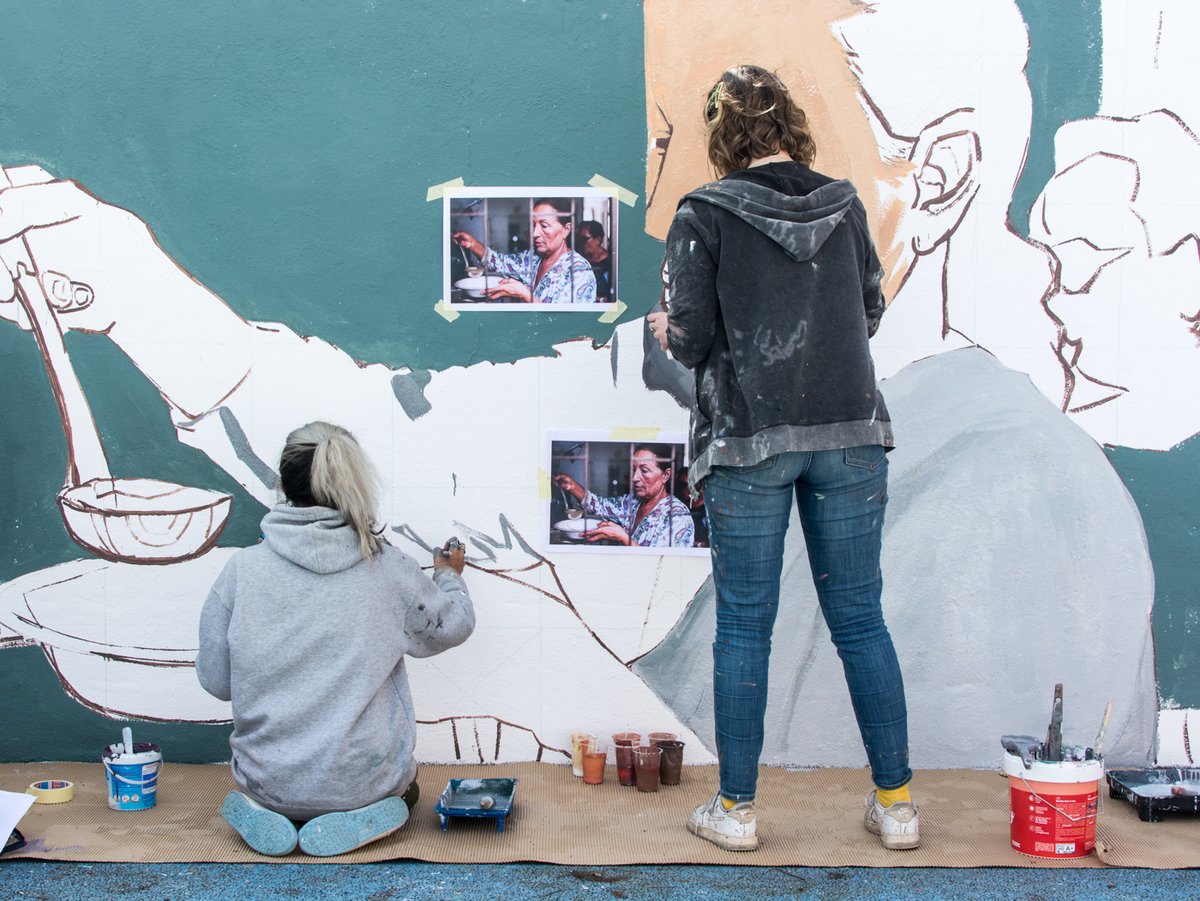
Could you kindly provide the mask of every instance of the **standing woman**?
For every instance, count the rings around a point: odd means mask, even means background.
[[[403,657],[428,657],[462,643],[474,629],[475,615],[462,575],[465,551],[453,538],[434,558],[431,579],[412,558],[382,541],[376,528],[376,477],[354,436],[337,426],[315,421],[289,434],[280,462],[281,487],[288,501],[273,508],[262,521],[263,542],[235,553],[215,583],[202,610],[196,670],[203,688],[220,699],[233,701],[232,772],[240,790],[229,793],[221,814],[254,850],[270,855],[285,855],[297,847],[314,857],[342,854],[401,828],[417,798],[414,712]]]
[[[721,789],[690,816],[690,831],[731,851],[757,848],[754,799],[763,739],[771,636],[779,599],[785,533],[795,498],[821,609],[840,658],[876,788],[866,798],[865,826],[889,848],[913,848],[919,841],[918,814],[910,799],[906,708],[900,667],[882,615],[880,553],[887,489],[886,449],[894,445],[887,409],[876,385],[868,342],[884,311],[880,267],[854,187],[811,170],[816,150],[803,113],[777,76],[756,66],[739,66],[724,72],[706,100],[708,156],[720,178],[683,198],[667,237],[665,269],[667,311],[648,317],[660,344],[695,373],[690,477],[703,492],[709,519],[717,614],[714,660],[714,709]]]

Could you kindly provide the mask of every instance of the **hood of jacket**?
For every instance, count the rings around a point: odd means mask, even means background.
[[[807,194],[798,196],[785,194],[765,186],[741,180],[723,180],[707,184],[686,195],[683,199],[711,204],[731,212],[780,245],[794,259],[801,262],[811,260],[848,211],[856,196],[855,188],[848,180],[836,180],[823,185]]]
[[[271,509],[261,522],[264,541],[271,550],[293,563],[314,573],[327,574],[349,569],[363,559],[358,535],[338,510],[321,506],[297,507],[282,503]]]

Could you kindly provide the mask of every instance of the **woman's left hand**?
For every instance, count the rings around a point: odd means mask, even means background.
[[[631,545],[630,535],[619,524],[609,521],[602,521],[593,529],[582,532],[581,537],[590,542],[605,540],[611,540],[623,545]]]
[[[668,328],[669,317],[667,312],[659,311],[649,314],[646,318],[652,333],[658,340],[661,348],[664,352],[669,351],[667,334]]]
[[[509,297],[515,299],[519,302],[532,303],[533,299],[530,289],[522,281],[511,278],[502,278],[495,287],[488,288],[485,292],[486,298],[493,299]]]

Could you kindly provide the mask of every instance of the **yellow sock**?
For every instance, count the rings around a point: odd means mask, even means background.
[[[731,810],[735,805],[739,802],[728,799],[723,796],[722,795],[720,799],[724,809],[727,811]]]
[[[911,796],[908,783],[896,789],[888,790],[876,788],[876,795],[878,803],[885,809],[898,802],[906,802],[911,803]]]

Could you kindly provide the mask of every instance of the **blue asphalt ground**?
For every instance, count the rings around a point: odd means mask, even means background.
[[[183,901],[187,899],[359,899],[395,901],[433,899],[546,899],[550,898],[611,899],[764,899],[794,897],[829,899],[1025,899],[1039,901],[1200,898],[1200,870],[1166,871],[1121,869],[1062,870],[997,868],[963,869],[903,868],[898,869],[704,866],[572,867],[540,864],[454,865],[403,862],[358,865],[234,864],[81,864],[17,860],[0,863],[0,898],[27,901],[70,901],[76,899]]]

